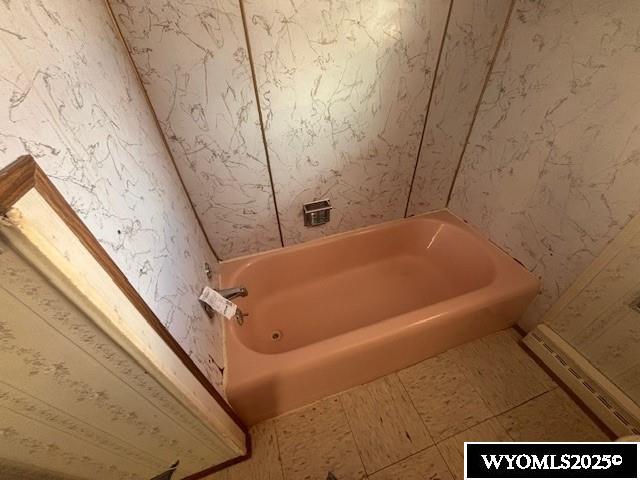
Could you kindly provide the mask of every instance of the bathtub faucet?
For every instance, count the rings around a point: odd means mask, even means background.
[[[244,287],[232,287],[234,288],[229,288],[216,290],[218,293],[227,299],[230,300],[234,299],[238,297],[246,297],[248,294],[248,290]]]

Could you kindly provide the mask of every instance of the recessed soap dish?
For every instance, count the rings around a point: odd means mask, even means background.
[[[329,222],[330,218],[330,212],[332,208],[330,201],[326,199],[303,204],[304,226],[318,226]]]

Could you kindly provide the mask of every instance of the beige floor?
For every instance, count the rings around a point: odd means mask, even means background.
[[[463,441],[595,441],[609,439],[573,401],[529,356],[517,343],[520,337],[514,330],[506,330],[469,343],[401,371],[320,401],[253,427],[254,455],[250,460],[209,477],[218,480],[325,480],[330,470],[338,480],[386,480],[463,479]]]

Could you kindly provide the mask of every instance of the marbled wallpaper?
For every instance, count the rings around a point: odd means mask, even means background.
[[[304,0],[244,0],[247,22],[284,243],[288,245],[326,235],[403,217],[419,144],[422,134],[428,100],[450,4],[448,0],[361,0],[328,2]],[[328,197],[334,206],[331,222],[321,227],[303,227],[302,203]]]
[[[444,207],[474,112],[512,0],[432,1],[361,0],[335,3],[275,0],[243,2],[251,54],[246,42],[240,2],[233,0],[212,3],[182,0],[160,3],[149,0],[109,0],[203,227],[218,256],[225,259],[281,246],[274,203],[278,206],[284,243],[289,244],[403,217],[421,140],[423,144],[408,214],[413,214]],[[302,203],[327,197],[333,202],[332,221],[324,227],[303,227]],[[424,138],[425,117],[450,6],[452,10]],[[271,186],[259,114],[264,122],[264,130],[274,181]],[[254,65],[260,105],[255,97],[250,59]]]
[[[530,328],[640,208],[640,190],[636,181],[640,176],[640,66],[640,10],[637,0],[517,0],[512,16],[469,140],[450,204],[451,210],[478,227],[493,240],[542,278],[542,292],[527,313],[523,325]]]
[[[212,382],[221,389],[222,375],[220,368],[224,362],[221,325],[207,318],[196,299],[207,280],[203,267],[205,261],[216,267],[215,258],[197,221],[157,128],[140,84],[105,4],[86,0],[0,2],[0,168],[26,153],[31,153],[152,309]]]
[[[480,96],[506,22],[512,0],[465,0],[454,1],[442,52],[413,184],[407,214],[413,215],[444,208],[469,131]]]
[[[208,1],[204,0],[179,0],[168,2],[149,0],[110,0],[110,4],[127,43],[177,165],[207,236],[219,257],[223,259],[278,247],[281,245],[266,157],[239,4],[237,0]]]

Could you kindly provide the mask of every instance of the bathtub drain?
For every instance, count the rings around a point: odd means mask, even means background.
[[[278,330],[276,330],[271,333],[271,338],[273,341],[277,341],[281,339],[282,335],[282,332]]]

